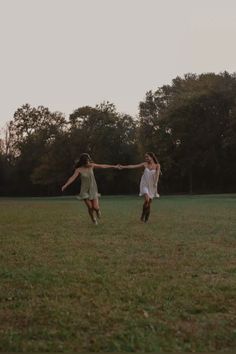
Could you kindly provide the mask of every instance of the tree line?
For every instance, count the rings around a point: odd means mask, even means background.
[[[175,193],[197,193],[236,192],[236,74],[224,72],[219,74],[209,73],[199,75],[189,74],[173,79],[171,84],[162,86],[155,91],[147,91],[144,100],[140,102],[138,118],[119,113],[113,103],[104,102],[94,107],[86,106],[76,108],[67,120],[62,112],[52,112],[45,106],[33,107],[29,104],[25,104],[16,110],[13,117],[7,124],[0,142],[0,196],[48,196],[61,194],[60,187],[68,176],[73,173],[75,162],[82,152],[89,152],[96,163],[131,164],[142,162],[145,151],[152,151],[156,154],[161,165],[162,172],[159,185],[160,194]],[[141,170],[96,170],[96,176],[101,194],[130,194],[137,193]],[[79,192],[79,183],[75,183],[66,191],[72,194]]]

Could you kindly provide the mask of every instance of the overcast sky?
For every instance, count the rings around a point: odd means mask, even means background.
[[[11,119],[15,110],[26,102],[34,106],[43,105],[54,111],[60,111],[68,115],[75,109],[84,105],[94,106],[102,101],[107,100],[115,104],[118,111],[128,113],[134,116],[138,114],[138,104],[145,96],[146,91],[156,89],[165,84],[169,84],[174,77],[190,72],[198,73],[209,72],[219,73],[226,70],[231,73],[236,71],[236,0],[0,0],[0,42],[1,46],[0,61],[0,129]]]

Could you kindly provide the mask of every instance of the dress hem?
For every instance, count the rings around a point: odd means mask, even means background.
[[[88,195],[86,196],[82,196],[78,195],[75,197],[79,200],[88,200],[86,199],[91,200],[97,199],[101,197],[101,194],[98,193],[96,196],[92,197]]]
[[[153,199],[154,198],[160,198],[160,196],[157,192],[154,196],[150,196],[150,194],[148,193],[139,193],[139,195],[140,197],[146,194],[148,194],[149,198]]]

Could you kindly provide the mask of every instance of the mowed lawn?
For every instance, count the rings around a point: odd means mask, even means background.
[[[200,351],[231,350],[236,347],[236,195],[214,195],[210,196],[163,197],[154,201],[149,223],[145,225],[139,221],[142,201],[139,197],[105,197],[101,198],[102,220],[98,226],[93,225],[90,221],[83,203],[73,198],[0,199],[0,351],[109,351],[157,351]]]

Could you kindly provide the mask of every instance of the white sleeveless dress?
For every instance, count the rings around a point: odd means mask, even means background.
[[[142,195],[146,194],[152,199],[156,197],[159,198],[159,195],[157,191],[157,187],[154,185],[156,177],[156,170],[151,170],[146,167],[145,167],[140,183],[140,191],[139,196],[144,196]]]

